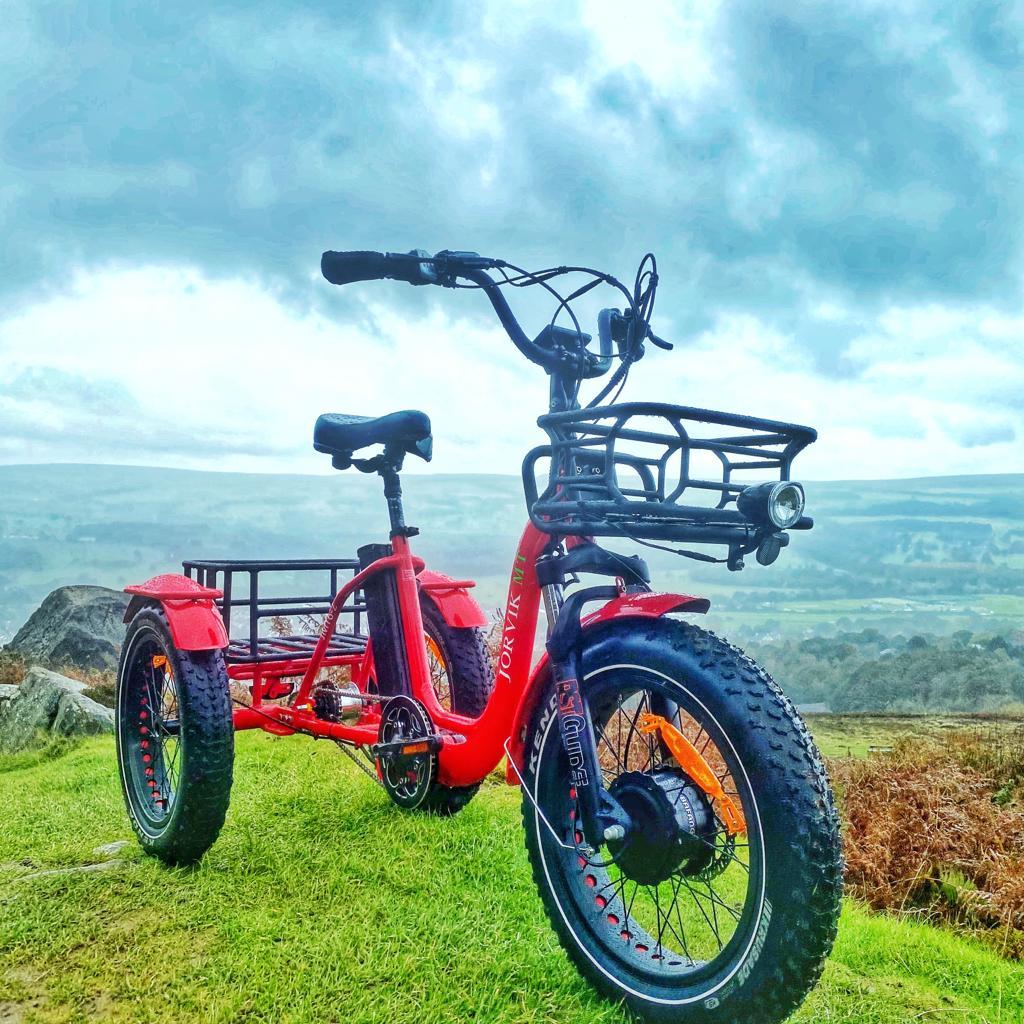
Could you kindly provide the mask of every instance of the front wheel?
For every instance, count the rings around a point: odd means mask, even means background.
[[[529,857],[544,907],[569,957],[594,986],[648,1020],[735,1024],[776,1024],[791,1014],[816,982],[835,936],[843,882],[839,823],[823,762],[795,709],[763,670],[718,637],[685,622],[661,620],[610,626],[588,640],[582,662],[582,685],[593,725],[604,784],[630,814],[633,825],[625,840],[593,851],[577,827],[579,810],[558,728],[554,691],[550,687],[536,708],[527,739],[524,784],[523,811]],[[671,754],[661,734],[643,729],[647,715],[669,723],[687,738],[719,781],[727,799],[709,797]]]
[[[123,647],[116,688],[116,742],[122,789],[131,824],[144,850],[170,864],[183,865],[198,861],[217,837],[225,819],[232,783],[234,736],[227,675],[222,651],[180,651],[175,647],[162,609],[144,608],[131,620]]]

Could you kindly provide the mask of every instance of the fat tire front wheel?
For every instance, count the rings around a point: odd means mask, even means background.
[[[122,789],[131,824],[145,852],[175,866],[197,862],[215,841],[225,820],[232,785],[234,737],[227,673],[221,650],[181,651],[175,648],[163,610],[148,606],[137,613],[130,623],[122,651],[116,687],[116,746]]]
[[[823,761],[797,712],[766,672],[725,641],[688,623],[666,620],[612,624],[587,639],[582,660],[581,685],[591,712],[605,785],[635,809],[646,830],[596,851],[587,846],[577,826],[578,805],[558,727],[555,694],[550,682],[533,715],[525,749],[524,782],[538,805],[524,792],[523,811],[527,850],[542,903],[565,951],[578,969],[598,990],[648,1020],[692,1024],[776,1024],[789,1017],[817,981],[835,937],[841,897],[842,865],[839,822]],[[718,802],[706,799],[657,738],[639,729],[643,713],[673,720],[703,755],[742,814],[742,831],[736,834],[725,827]]]

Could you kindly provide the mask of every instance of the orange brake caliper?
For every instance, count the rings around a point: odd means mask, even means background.
[[[730,835],[746,833],[745,823],[734,801],[725,792],[721,782],[702,755],[684,735],[662,716],[644,713],[638,719],[638,729],[643,734],[660,733],[660,737],[681,768],[704,792],[711,799],[718,802],[723,820]]]

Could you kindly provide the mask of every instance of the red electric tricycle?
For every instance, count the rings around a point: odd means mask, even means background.
[[[472,583],[429,570],[412,552],[399,477],[406,457],[431,458],[431,423],[423,412],[405,411],[374,418],[326,413],[315,423],[314,444],[335,466],[380,476],[390,520],[389,542],[363,545],[354,559],[287,561],[186,561],[183,572],[132,586],[117,688],[117,746],[121,780],[130,819],[144,850],[174,865],[196,862],[215,840],[225,820],[232,782],[234,730],[332,739],[358,762],[399,807],[449,816],[463,808],[504,758],[508,783],[521,786],[526,848],[543,905],[570,959],[595,987],[649,1020],[737,1023],[782,1021],[798,1005],[819,975],[835,935],[843,876],[838,821],[823,761],[795,709],[768,674],[735,647],[693,621],[709,608],[705,598],[654,591],[645,560],[604,547],[611,537],[741,569],[746,555],[770,565],[795,531],[809,529],[802,487],[790,479],[793,459],[817,435],[808,427],[675,405],[617,401],[630,369],[650,347],[672,348],[650,329],[658,273],[652,256],[644,257],[632,288],[589,268],[559,267],[533,273],[474,253],[324,252],[322,274],[333,284],[382,279],[482,290],[515,346],[550,377],[549,408],[538,420],[549,442],[528,452],[522,469],[528,521],[515,554],[497,649],[485,644],[486,617],[471,596]],[[556,315],[534,339],[525,334],[505,298],[506,288],[540,286],[558,300]],[[599,284],[618,289],[624,306],[600,311],[597,346],[581,329],[571,304]],[[282,575],[309,579],[306,596],[280,596]],[[581,404],[582,383],[609,375],[591,401]],[[564,297],[554,283],[574,273],[584,282]],[[540,657],[533,657],[540,617],[546,634]]]

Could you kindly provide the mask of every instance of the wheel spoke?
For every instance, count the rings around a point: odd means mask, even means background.
[[[655,908],[657,931],[656,942],[658,953],[662,953],[662,938],[663,930],[661,909],[659,895],[659,886],[655,885],[653,889]]]
[[[679,908],[678,901],[679,891],[681,887],[679,879],[672,879],[673,891],[673,899],[670,910],[674,909],[680,930],[677,936],[682,945],[684,955],[693,963],[693,958],[689,951],[686,939],[686,931]]]
[[[689,892],[693,898],[693,902],[697,907],[711,931],[714,935],[720,950],[724,947],[717,929],[716,925],[708,915],[697,895],[691,887],[685,877],[680,876],[683,885]]]
[[[579,829],[579,802],[552,796],[563,803],[549,805],[553,824],[575,809],[568,833],[574,852],[558,859],[571,874],[569,890],[590,921],[590,930],[612,964],[658,963],[666,975],[699,972],[722,956],[744,922],[743,908],[754,891],[751,882],[750,840],[746,834],[731,835],[721,819],[721,808],[674,758],[657,730],[641,730],[643,714],[659,714],[682,734],[702,756],[742,813],[750,808],[747,797],[737,791],[734,755],[724,756],[717,726],[704,721],[666,685],[637,686],[628,674],[620,686],[613,676],[610,690],[596,686],[588,695],[599,765],[606,785],[634,822],[626,837],[596,851],[574,841]]]

